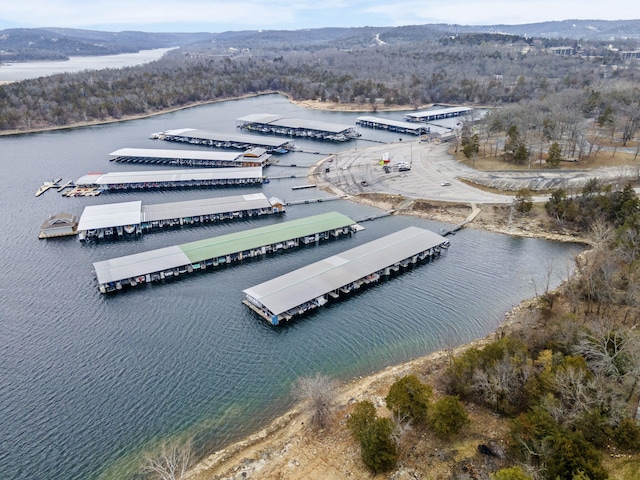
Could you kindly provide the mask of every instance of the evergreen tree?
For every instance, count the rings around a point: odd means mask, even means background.
[[[397,447],[391,436],[393,428],[392,421],[388,418],[377,418],[362,431],[361,440],[361,456],[364,464],[375,473],[385,472],[394,468],[396,464],[398,456]]]

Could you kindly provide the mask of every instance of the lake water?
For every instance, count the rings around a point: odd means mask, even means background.
[[[63,73],[72,73],[87,70],[93,70],[109,68],[120,68],[134,66],[150,62],[159,58],[173,48],[159,48],[161,49],[145,50],[135,53],[99,56],[81,56],[71,57],[65,61],[12,62],[0,65],[0,82],[11,82]]]
[[[139,170],[145,167],[108,163],[108,153],[123,147],[160,148],[189,148],[148,138],[151,132],[185,127],[234,132],[236,118],[253,113],[273,113],[351,125],[358,114],[309,111],[296,107],[281,96],[271,95],[193,108],[156,117],[109,125],[0,138],[0,159],[3,171],[0,199],[5,217],[0,243],[3,261],[0,273],[0,478],[57,480],[126,478],[134,472],[141,453],[159,440],[182,434],[193,435],[201,451],[217,448],[261,426],[291,406],[290,388],[298,377],[320,372],[344,380],[482,336],[494,330],[509,309],[542,290],[549,265],[553,265],[553,286],[568,275],[577,246],[517,238],[466,229],[451,237],[451,249],[442,257],[283,327],[270,327],[242,304],[242,289],[411,225],[439,231],[443,224],[410,217],[392,216],[363,224],[367,228],[354,236],[202,274],[187,276],[172,283],[148,285],[109,297],[98,293],[92,262],[334,210],[358,219],[377,213],[376,209],[340,200],[291,206],[283,218],[268,218],[149,234],[138,240],[84,245],[76,239],[38,240],[39,227],[52,214],[64,211],[80,215],[85,206],[141,199],[146,204],[262,191],[289,201],[328,194],[311,190],[291,191],[300,179],[275,180],[261,187],[110,194],[89,198],[67,198],[52,190],[37,198],[33,195],[42,182],[60,177],[72,181],[89,172]],[[311,152],[364,147],[370,143],[363,138],[348,145],[295,141],[302,148]],[[312,164],[320,156],[296,152],[281,158],[282,163]],[[364,137],[387,141],[398,140],[398,136],[362,129]],[[291,171],[274,165],[268,173],[273,176]],[[384,116],[401,119],[401,112]]]

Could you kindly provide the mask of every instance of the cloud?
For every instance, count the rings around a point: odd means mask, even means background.
[[[5,24],[28,27],[100,28],[107,25],[118,29],[178,31],[175,26],[181,26],[180,31],[218,31],[248,29],[297,29],[339,26],[391,26],[433,23],[449,23],[473,25],[492,24],[517,24],[580,18],[614,19],[623,11],[625,18],[640,18],[640,4],[628,4],[626,0],[610,0],[604,9],[600,1],[590,0],[559,2],[555,0],[495,0],[485,1],[461,0],[402,0],[398,3],[387,0],[299,0],[295,1],[287,0],[188,0],[184,2],[161,0],[56,0],[31,0],[27,2],[0,0],[0,15]]]

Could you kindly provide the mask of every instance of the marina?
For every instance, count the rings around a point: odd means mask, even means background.
[[[146,232],[164,228],[198,225],[248,217],[256,217],[285,212],[282,201],[274,197],[268,199],[263,193],[251,194],[183,201],[151,205],[144,205],[139,201],[90,206],[85,207],[77,227],[79,240],[104,239],[116,239],[139,235]]]
[[[244,290],[245,298],[242,302],[274,326],[294,317],[323,306],[331,299],[337,299],[343,294],[347,294],[366,285],[378,282],[380,279],[438,254],[450,244],[447,239],[428,230],[416,227],[407,228],[288,273],[276,278]]]
[[[78,179],[75,183],[77,188],[86,188],[104,191],[142,190],[142,189],[204,187],[227,186],[240,186],[259,185],[263,183],[262,167],[231,167],[229,168],[203,169],[169,170],[142,171],[99,173],[88,174]]]
[[[149,140],[149,133],[185,125],[239,134],[233,120],[249,113],[268,111],[329,122],[353,124],[359,112],[331,112],[301,109],[279,94],[259,97],[209,104],[143,119],[36,134],[0,137],[3,158],[16,160],[5,162],[2,204],[15,218],[8,234],[0,237],[3,254],[9,262],[0,274],[3,287],[3,379],[8,388],[0,389],[0,404],[4,412],[0,477],[15,480],[123,479],[140,477],[139,455],[161,440],[196,435],[198,452],[218,450],[264,427],[291,407],[290,392],[296,378],[322,373],[344,382],[439,349],[483,337],[495,331],[497,321],[522,300],[533,297],[541,285],[548,285],[551,265],[551,289],[567,276],[582,246],[487,233],[479,229],[463,229],[450,239],[453,246],[441,259],[413,268],[387,281],[315,310],[309,319],[273,328],[242,303],[244,289],[411,225],[439,232],[448,225],[417,217],[392,215],[362,224],[366,229],[353,235],[243,262],[193,275],[181,275],[177,281],[125,287],[118,294],[103,295],[98,288],[92,263],[336,210],[356,221],[380,213],[379,209],[314,190],[291,191],[291,186],[307,183],[307,179],[278,180],[262,187],[218,190],[174,189],[127,192],[69,199],[52,189],[37,198],[33,194],[44,181],[63,177],[61,185],[87,173],[117,170],[152,170],[152,166],[111,164],[105,155],[122,147],[209,149]],[[170,228],[135,239],[84,245],[74,237],[38,240],[41,224],[53,214],[67,211],[79,217],[86,205],[142,200],[143,206],[221,195],[261,193],[301,206],[287,208],[286,217],[267,216],[190,228]],[[302,149],[288,154],[286,162],[299,166],[277,170],[295,173],[319,159],[301,151],[332,150],[335,155],[351,145],[293,139]],[[382,142],[413,141],[417,137],[370,129],[365,136]]]
[[[269,163],[271,156],[265,149],[256,147],[240,154],[232,152],[218,152],[189,150],[122,148],[109,154],[110,161],[121,163],[137,163],[167,165],[182,167],[266,167]]]
[[[292,137],[304,137],[313,139],[334,141],[341,142],[357,138],[360,136],[359,132],[354,128],[348,125],[341,125],[325,122],[307,120],[272,114],[252,114],[237,119],[236,121],[238,128],[261,133],[291,136]]]
[[[351,235],[360,228],[357,223],[345,215],[335,212],[322,214],[212,238],[135,254],[99,262],[93,264],[100,292],[107,293],[142,284],[172,279],[184,274],[201,271],[306,245],[329,240],[344,235]]]
[[[474,110],[473,108],[467,107],[445,107],[447,108],[433,109],[409,113],[405,114],[405,119],[410,122],[429,122],[437,120],[462,116],[467,114]]]
[[[398,121],[371,116],[361,116],[356,118],[356,124],[360,126],[377,129],[387,130],[391,132],[406,134],[417,135],[415,136],[426,134],[430,132],[430,126],[424,125],[414,122],[410,122]]]
[[[232,148],[245,150],[255,148],[263,148],[269,153],[285,153],[296,148],[290,141],[272,137],[211,132],[197,129],[185,128],[183,129],[168,130],[164,132],[152,134],[151,138],[183,143],[219,148]]]

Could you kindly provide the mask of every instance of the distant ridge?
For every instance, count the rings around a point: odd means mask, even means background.
[[[219,47],[251,48],[256,42],[263,46],[271,45],[275,46],[292,45],[303,48],[329,46],[340,48],[352,48],[373,45],[374,38],[393,43],[412,42],[438,39],[446,35],[473,33],[491,33],[540,38],[597,41],[640,40],[640,20],[593,20],[553,21],[516,25],[487,25],[481,26],[446,24],[432,24],[389,27],[322,28],[298,30],[251,30],[214,33],[181,33],[177,32],[151,33],[133,31],[111,32],[63,28],[16,28],[0,30],[0,62],[17,61],[66,59],[70,56],[89,55],[105,55],[136,52],[146,49],[214,43]]]

